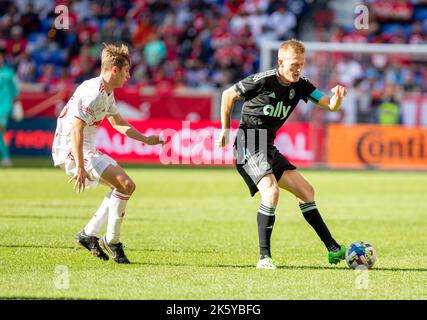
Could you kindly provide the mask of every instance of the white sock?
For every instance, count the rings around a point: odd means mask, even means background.
[[[92,218],[89,222],[84,228],[84,231],[86,235],[93,236],[97,236],[97,235],[104,224],[108,222],[109,203],[111,195],[112,192],[109,192],[104,199],[100,206],[97,210]]]
[[[125,212],[125,209],[130,196],[119,192],[115,189],[112,193],[109,202],[108,224],[107,225],[106,239],[109,244],[115,244],[119,242],[121,226]]]

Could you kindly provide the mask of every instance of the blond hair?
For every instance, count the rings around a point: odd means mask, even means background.
[[[127,46],[123,44],[119,47],[113,44],[104,44],[104,48],[101,54],[101,70],[104,71],[108,70],[115,66],[121,69],[127,64],[131,65],[130,64],[129,50]]]
[[[304,44],[300,41],[295,39],[291,39],[291,40],[284,41],[279,48],[278,52],[279,58],[281,53],[289,49],[298,54],[304,54],[305,52],[305,48]]]

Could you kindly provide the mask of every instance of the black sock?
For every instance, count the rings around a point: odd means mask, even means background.
[[[323,220],[318,210],[314,201],[306,203],[299,205],[303,215],[307,222],[311,225],[318,235],[326,247],[328,251],[338,251],[340,248],[339,244],[334,240],[331,234]]]
[[[258,211],[257,218],[258,230],[260,253],[260,260],[267,257],[271,257],[270,242],[272,232],[275,219],[275,207],[269,207],[265,205],[261,204]]]

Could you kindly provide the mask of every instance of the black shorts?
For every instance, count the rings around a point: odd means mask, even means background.
[[[254,134],[248,134],[248,130],[257,130],[255,129],[247,129],[245,130],[239,129],[234,144],[234,148],[235,166],[247,185],[252,197],[258,192],[257,184],[264,176],[270,173],[273,173],[277,181],[279,181],[285,170],[294,170],[297,168],[285,157],[284,157],[274,145],[270,143],[259,143],[259,136],[257,132],[255,135],[255,143],[253,142],[254,138]]]

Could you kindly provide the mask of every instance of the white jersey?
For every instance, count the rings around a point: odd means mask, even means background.
[[[105,117],[110,115],[114,115],[118,113],[116,106],[113,92],[108,95],[105,89],[103,80],[100,76],[86,81],[79,85],[70,99],[63,109],[57,120],[57,125],[52,148],[52,155],[55,166],[63,164],[66,158],[72,155],[72,144],[71,135],[74,119],[79,118],[87,124],[84,129],[83,134],[83,153],[95,152],[94,140],[97,129]]]

